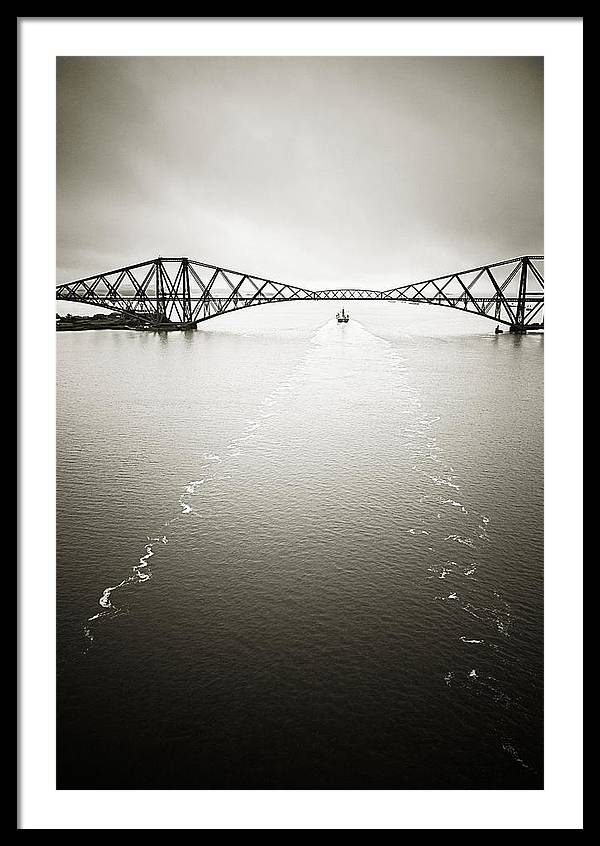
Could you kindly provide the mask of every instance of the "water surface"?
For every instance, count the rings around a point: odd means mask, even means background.
[[[57,333],[58,673],[58,783],[60,787],[147,788],[540,788],[543,783],[543,336],[494,336],[493,323],[441,309],[382,303],[347,303],[352,321],[340,326],[332,318],[340,304],[297,303],[252,309],[207,322],[194,332],[161,334],[109,331]]]

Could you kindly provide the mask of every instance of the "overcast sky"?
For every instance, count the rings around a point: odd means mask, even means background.
[[[543,253],[543,61],[534,58],[94,58],[59,58],[57,69],[57,283],[162,255],[184,256],[297,284],[383,288],[526,253]]]

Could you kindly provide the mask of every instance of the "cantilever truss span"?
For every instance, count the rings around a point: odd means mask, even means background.
[[[187,327],[228,312],[258,305],[296,300],[377,300],[434,305],[457,309],[491,319],[518,332],[543,328],[544,289],[543,256],[523,256],[448,275],[403,285],[384,291],[354,288],[341,288],[316,291],[184,258],[159,258],[58,285],[56,291],[57,300],[87,304],[117,311],[148,324]]]

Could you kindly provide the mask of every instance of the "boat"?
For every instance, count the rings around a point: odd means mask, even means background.
[[[502,328],[501,330],[498,324],[495,329],[495,334],[502,334],[503,332]]]
[[[345,312],[343,308],[342,308],[341,312],[337,312],[336,318],[338,323],[347,323],[349,320],[349,314]]]

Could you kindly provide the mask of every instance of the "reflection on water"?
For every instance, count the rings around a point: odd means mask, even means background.
[[[540,787],[542,783],[542,423],[543,337],[493,336],[493,324],[435,309],[402,311],[388,305],[354,303],[349,324],[338,324],[324,305],[298,304],[231,315],[187,333],[82,332],[58,334],[58,783],[65,787]]]

